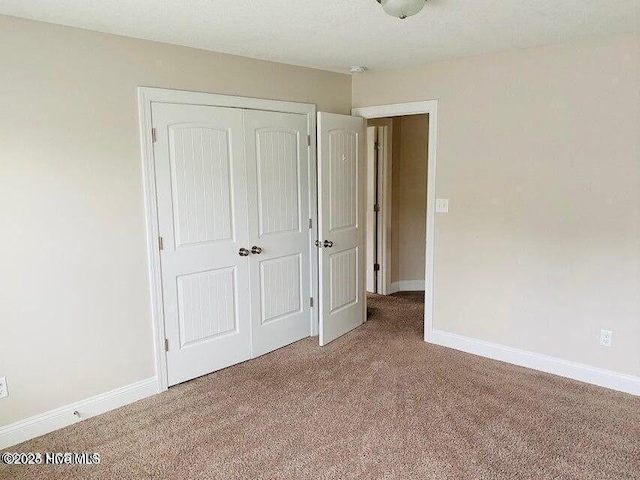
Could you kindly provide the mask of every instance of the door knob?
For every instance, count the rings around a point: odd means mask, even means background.
[[[248,249],[244,248],[240,248],[239,251],[239,255],[244,257],[249,256],[251,252]]]
[[[327,248],[332,248],[333,246],[333,242],[328,240],[325,240],[323,244],[324,247]]]
[[[251,249],[251,253],[254,254],[261,254],[263,250],[262,249],[262,248],[257,246],[253,246]]]

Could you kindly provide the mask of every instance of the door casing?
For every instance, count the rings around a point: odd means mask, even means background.
[[[367,144],[367,163],[368,169],[367,174],[368,182],[371,182],[372,162],[369,156],[372,152],[376,157],[374,179],[379,212],[372,212],[373,206],[370,198],[367,198],[367,226],[373,213],[376,225],[375,232],[368,230],[366,248],[369,253],[370,244],[375,244],[374,254],[380,266],[377,277],[374,283],[378,294],[386,295],[391,293],[391,219],[392,197],[391,186],[392,180],[391,176],[392,166],[392,142],[393,128],[391,119],[383,119],[387,125],[377,123],[366,128],[368,133],[370,128],[375,128],[376,143],[378,144],[377,151],[370,152]],[[367,268],[373,268],[368,258]],[[370,276],[367,272],[367,283],[370,284]],[[369,137],[367,133],[367,142],[369,142]],[[370,187],[368,183],[368,193]]]
[[[260,99],[147,87],[138,87],[139,126],[142,162],[146,227],[147,233],[148,270],[149,276],[155,364],[159,392],[168,390],[167,363],[165,348],[165,322],[163,308],[162,286],[159,241],[158,215],[156,201],[155,165],[153,151],[152,116],[151,111],[153,103],[168,103],[225,107],[302,114],[307,115],[307,132],[309,140],[308,156],[309,168],[309,217],[311,221],[309,232],[311,291],[314,299],[318,299],[318,251],[313,244],[317,237],[317,182],[316,129],[316,105],[310,104]],[[309,332],[311,336],[318,334],[318,302],[314,301],[311,311]]]
[[[365,269],[366,279],[366,292],[381,293],[379,286],[379,274],[374,268],[374,264],[379,260],[378,249],[379,249],[378,238],[379,215],[377,211],[374,207],[378,200],[378,193],[377,189],[378,177],[378,154],[377,150],[378,142],[378,126],[365,126],[366,153],[367,169],[365,210],[366,212],[366,243],[365,247],[366,265]]]
[[[432,343],[433,335],[434,297],[434,268],[435,246],[435,218],[437,148],[438,100],[429,100],[426,101],[353,108],[351,114],[368,119],[392,117],[420,114],[429,114],[428,172],[427,185],[426,240],[425,271],[424,336],[424,340]]]

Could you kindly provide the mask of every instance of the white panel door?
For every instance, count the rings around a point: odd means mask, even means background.
[[[366,171],[364,118],[324,113],[318,113],[318,134],[319,142],[318,165],[318,177],[320,260],[320,313],[320,345],[324,345],[362,324],[366,316],[365,276],[365,243],[366,221],[365,215],[366,187]]]
[[[239,256],[240,249],[249,246],[247,219],[247,183],[243,139],[243,111],[238,109],[174,104],[152,104],[152,117],[157,139],[154,145],[159,228],[163,243],[161,254],[162,281],[166,337],[168,341],[167,361],[168,367],[168,384],[173,385],[245,360],[250,358],[249,266],[250,256]]]
[[[252,357],[258,356],[309,336],[311,323],[310,292],[310,250],[311,240],[309,234],[309,168],[306,115],[258,111],[245,111],[245,138],[249,193],[249,232],[251,260]]]
[[[374,267],[377,261],[377,227],[375,205],[377,201],[377,155],[376,151],[377,137],[377,127],[373,126],[369,126],[366,130],[366,147],[367,169],[366,232],[366,291],[373,293],[377,293],[376,286],[376,274]]]

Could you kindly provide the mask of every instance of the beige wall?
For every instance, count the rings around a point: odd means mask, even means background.
[[[393,118],[393,149],[394,153],[392,165],[392,269],[391,282],[421,280],[425,279],[425,254],[428,150],[428,115],[414,115]]]
[[[434,99],[439,100],[436,196],[450,199],[450,213],[437,215],[435,255],[435,328],[633,375],[640,375],[640,164],[638,95],[640,51],[637,37],[629,34],[573,43],[442,62],[423,67],[369,73],[353,78],[354,107]],[[599,347],[600,328],[614,330],[613,348]]]
[[[0,215],[3,233],[0,237],[0,375],[7,375],[10,397],[0,401],[0,426],[153,376],[152,340],[147,271],[136,86],[153,86],[314,103],[323,111],[348,113],[351,106],[351,76],[248,59],[0,16]]]

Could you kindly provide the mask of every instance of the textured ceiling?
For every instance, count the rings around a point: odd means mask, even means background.
[[[639,0],[429,0],[424,10],[416,16],[401,20],[386,15],[375,0],[0,0],[0,13],[99,31],[275,61],[345,72],[352,65],[367,65],[371,70],[421,64],[448,58],[556,43],[593,36],[634,30]]]

